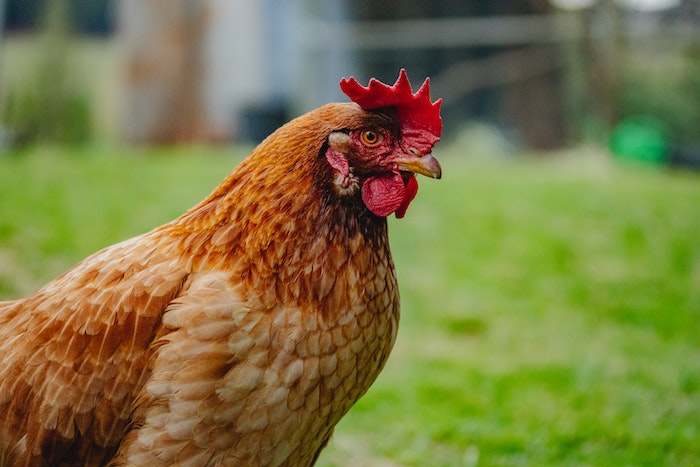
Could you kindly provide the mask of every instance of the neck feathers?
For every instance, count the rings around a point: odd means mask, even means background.
[[[277,303],[325,303],[329,311],[346,298],[348,284],[357,283],[363,268],[369,268],[375,263],[390,264],[386,220],[373,215],[363,206],[360,197],[339,197],[334,186],[333,171],[323,154],[327,135],[337,128],[337,113],[325,106],[284,126],[259,145],[247,159],[206,199],[170,225],[171,232],[181,237],[184,253],[192,256],[193,269],[231,269],[231,265],[237,265],[235,275],[242,279],[249,297],[254,297],[263,307],[270,307]],[[342,109],[355,104],[335,104]],[[315,120],[308,117],[325,110]]]

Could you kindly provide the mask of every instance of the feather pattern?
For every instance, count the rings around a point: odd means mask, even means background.
[[[399,314],[398,288],[388,243],[386,219],[369,212],[358,189],[340,193],[335,186],[338,174],[325,155],[335,131],[351,133],[366,128],[383,128],[389,138],[400,138],[394,116],[348,104],[329,104],[292,121],[269,137],[201,203],[165,226],[97,252],[26,299],[0,303],[0,466],[76,465],[312,465],[330,436],[334,426],[373,382],[386,361],[396,336]],[[378,163],[349,145],[341,156],[360,178],[379,170]]]

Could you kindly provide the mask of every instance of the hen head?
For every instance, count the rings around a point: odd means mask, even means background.
[[[187,226],[187,231],[213,228],[238,218],[233,211],[241,213],[238,228],[245,225],[260,238],[261,224],[266,222],[279,236],[279,225],[290,225],[288,219],[308,219],[307,226],[313,231],[313,224],[346,224],[349,217],[322,219],[318,217],[319,210],[329,206],[343,208],[330,210],[334,215],[348,207],[354,218],[370,215],[382,220],[393,213],[399,218],[403,217],[418,188],[415,173],[435,178],[441,178],[441,166],[431,153],[433,145],[440,139],[442,124],[440,113],[441,99],[431,103],[428,79],[414,94],[405,72],[401,70],[398,80],[391,87],[372,78],[365,88],[353,78],[341,80],[340,87],[353,102],[326,104],[295,119],[278,129],[259,145],[243,163],[201,203],[180,220],[178,224]],[[304,223],[295,221],[296,229]]]
[[[362,86],[353,78],[340,81],[341,90],[370,117],[359,120],[359,125],[334,131],[328,137],[325,157],[334,170],[334,186],[338,195],[350,195],[361,189],[362,202],[376,216],[385,217],[393,213],[399,218],[403,217],[418,188],[414,174],[421,174],[434,178],[441,178],[441,167],[431,152],[433,146],[440,138],[442,123],[439,113],[441,101],[431,102],[429,94],[429,83],[428,79],[415,94],[403,68],[395,84],[391,87],[372,78],[366,88]]]

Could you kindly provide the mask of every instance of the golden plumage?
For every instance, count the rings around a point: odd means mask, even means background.
[[[354,103],[326,105],[287,124],[262,143],[208,198],[171,223],[96,253],[27,298],[0,303],[0,466],[68,465],[311,465],[329,438],[334,425],[373,382],[386,361],[396,335],[399,313],[398,289],[388,243],[385,218],[373,215],[363,204],[358,185],[338,191],[338,172],[325,158],[330,133],[380,127],[399,149],[400,131],[391,113],[365,111]],[[379,170],[379,159],[369,160],[340,135],[348,164],[360,179]]]

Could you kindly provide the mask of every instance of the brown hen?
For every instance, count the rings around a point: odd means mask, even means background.
[[[399,294],[388,242],[386,215],[403,216],[417,189],[414,172],[440,178],[441,167],[429,152],[441,134],[440,101],[431,102],[427,82],[414,94],[403,69],[394,87],[373,80],[364,88],[353,79],[340,81],[342,90],[355,102],[329,104],[293,120],[268,137],[210,196],[179,218],[148,233],[107,248],[91,256],[26,299],[0,303],[0,466],[78,465],[313,465],[337,422],[376,379],[394,343],[399,316]]]

